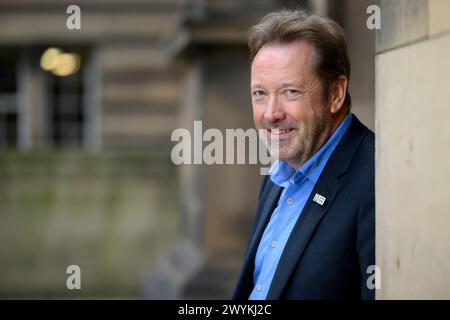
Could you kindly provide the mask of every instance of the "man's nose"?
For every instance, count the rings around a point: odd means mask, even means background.
[[[271,97],[269,100],[267,107],[265,111],[264,117],[267,122],[270,122],[275,123],[284,120],[286,116],[286,114],[282,105],[281,105],[276,97]]]

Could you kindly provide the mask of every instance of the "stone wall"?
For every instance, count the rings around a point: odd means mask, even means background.
[[[376,79],[376,177],[377,263],[381,269],[381,288],[377,293],[377,299],[409,299],[450,298],[450,233],[448,229],[450,222],[450,163],[449,159],[450,131],[449,121],[450,113],[450,2],[445,0],[400,0],[396,1],[380,1],[382,28],[377,34]]]
[[[75,298],[80,297],[139,298],[143,296],[145,279],[157,260],[174,242],[179,235],[177,182],[174,169],[167,154],[122,154],[105,153],[93,156],[76,151],[72,152],[35,153],[31,154],[3,153],[0,158],[0,297],[11,298]],[[81,290],[68,290],[66,286],[66,268],[73,263],[81,268]]]

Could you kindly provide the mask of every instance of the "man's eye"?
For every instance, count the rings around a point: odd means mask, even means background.
[[[265,92],[261,90],[257,90],[253,91],[252,95],[255,97],[260,97],[265,95]]]
[[[286,92],[287,96],[294,97],[300,94],[300,91],[299,91],[295,89],[287,89]]]

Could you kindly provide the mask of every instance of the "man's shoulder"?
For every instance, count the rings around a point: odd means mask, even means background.
[[[356,151],[356,152],[360,153],[368,158],[373,160],[374,162],[375,150],[375,135],[373,131],[368,128],[368,127],[361,123],[363,127],[364,133],[364,135]]]
[[[358,121],[358,134],[353,135],[352,139],[354,139],[358,142],[353,141],[358,145],[351,151],[353,151],[348,167],[349,176],[352,176],[357,179],[363,179],[368,182],[373,181],[375,172],[375,133],[362,123]]]
[[[352,115],[352,122],[340,141],[329,160],[330,164],[334,167],[336,175],[340,176],[352,168],[355,169],[355,162],[359,164],[361,162],[357,160],[362,160],[361,164],[369,162],[369,166],[372,158],[374,159],[375,150],[374,137],[374,133],[369,128],[359,121],[359,119],[354,115]]]
[[[374,158],[375,152],[375,133],[366,127],[366,132],[357,149],[356,152],[361,153],[369,158]]]

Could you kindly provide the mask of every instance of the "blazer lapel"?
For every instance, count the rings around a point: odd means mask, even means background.
[[[252,283],[253,281],[253,269],[254,260],[257,248],[259,244],[261,237],[273,211],[274,211],[280,196],[283,188],[276,185],[269,181],[270,185],[268,188],[267,195],[264,201],[260,203],[262,204],[261,210],[261,214],[250,240],[247,252],[245,256],[244,261],[241,277],[240,277],[242,282],[240,283],[239,287],[242,287],[236,292],[244,292],[245,296],[247,294],[246,289],[250,290],[253,288],[246,288],[247,284],[243,282]],[[247,297],[239,297],[242,298],[248,298]]]
[[[275,208],[277,204],[283,188],[276,185],[270,182],[272,186],[269,191],[269,193],[262,209],[261,216],[258,223],[254,233],[251,239],[249,251],[250,253],[256,250],[259,244],[262,235],[269,220],[271,215]]]

